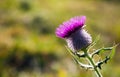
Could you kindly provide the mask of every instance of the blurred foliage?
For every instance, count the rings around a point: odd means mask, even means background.
[[[55,0],[0,0],[0,70],[0,77],[86,77],[91,76],[92,71],[81,70],[74,62],[69,54],[65,48],[65,41],[63,41],[55,36],[55,28],[64,21],[74,16],[81,15],[86,15],[87,17],[86,28],[92,36],[94,41],[94,38],[99,34],[101,34],[101,40],[95,48],[98,48],[104,45],[107,46],[111,46],[114,42],[119,43],[120,41],[120,8],[120,1],[118,0],[64,0],[59,0],[61,1]],[[119,54],[120,52],[118,52],[120,49],[118,45],[118,47],[115,56],[111,62],[103,67],[102,72],[104,77],[120,77],[120,62],[119,58],[120,58]],[[111,73],[109,73],[109,70],[115,70]]]

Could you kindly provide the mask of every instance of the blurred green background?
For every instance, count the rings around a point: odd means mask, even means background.
[[[91,72],[93,71],[87,71],[83,69],[80,68],[73,60],[71,56],[67,51],[65,47],[66,44],[65,41],[55,36],[55,30],[58,26],[58,25],[72,17],[81,15],[85,15],[87,18],[86,24],[86,28],[93,38],[93,41],[99,33],[101,36],[99,43],[95,46],[95,48],[99,48],[103,46],[112,46],[114,42],[119,44],[120,40],[120,1],[118,0],[0,0],[0,77],[89,77],[95,77],[94,73]],[[119,51],[120,49],[118,45],[114,59],[110,60],[108,64],[103,66],[103,68],[101,71],[104,77],[120,77],[120,53]]]

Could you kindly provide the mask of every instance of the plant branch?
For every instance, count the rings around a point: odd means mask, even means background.
[[[100,72],[99,69],[98,70],[93,59],[92,60],[92,56],[91,58],[87,51],[86,49],[84,52],[86,56],[87,59],[91,65],[92,65],[97,76],[98,77],[103,77]]]

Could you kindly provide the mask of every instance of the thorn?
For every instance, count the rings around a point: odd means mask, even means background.
[[[76,53],[74,54],[77,55],[79,57],[83,57],[83,58],[87,56],[83,53],[84,54]]]
[[[101,66],[103,63],[104,62],[99,62],[97,66],[99,69],[102,69]]]
[[[102,69],[102,66],[101,68],[102,64],[106,63],[104,64],[107,64],[108,60],[110,60],[110,57],[106,56],[107,57],[103,60],[98,62],[96,65],[99,69]]]
[[[78,64],[83,68],[88,69],[86,70],[90,69],[93,69],[93,66],[85,64],[82,63],[78,61]]]
[[[110,60],[110,57],[106,56],[106,58],[104,62],[107,64],[108,60]]]

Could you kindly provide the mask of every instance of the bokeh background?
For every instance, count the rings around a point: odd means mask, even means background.
[[[85,15],[87,18],[86,24],[87,26],[85,27],[89,33],[90,33],[93,38],[93,41],[99,34],[101,35],[99,43],[95,46],[95,48],[99,48],[103,46],[112,46],[114,42],[118,44],[120,41],[120,1],[118,0],[0,0],[0,77],[89,77],[95,77],[94,73],[91,72],[93,71],[87,71],[83,69],[82,69],[76,64],[72,58],[72,57],[67,51],[65,47],[66,44],[65,41],[55,36],[55,30],[58,26],[58,25],[74,16]],[[101,71],[104,77],[120,77],[120,46],[118,45],[115,56],[109,62],[107,65],[102,66],[103,68]]]

